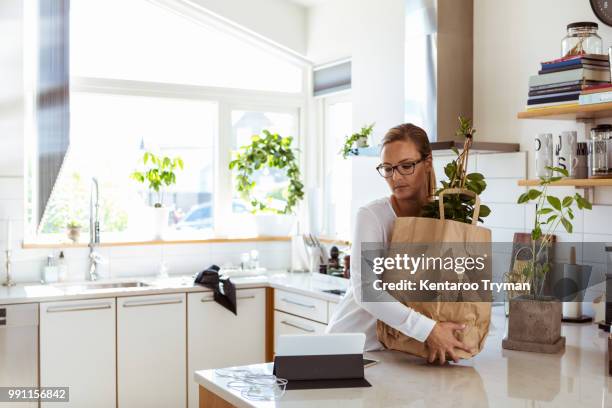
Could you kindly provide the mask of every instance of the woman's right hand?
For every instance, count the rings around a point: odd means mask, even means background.
[[[455,349],[460,349],[469,352],[473,352],[466,345],[455,337],[455,331],[463,330],[466,328],[465,324],[461,324],[450,322],[437,322],[425,342],[429,351],[428,362],[432,363],[438,360],[440,365],[443,365],[446,361],[447,354],[455,363],[459,361],[459,359],[455,353]]]

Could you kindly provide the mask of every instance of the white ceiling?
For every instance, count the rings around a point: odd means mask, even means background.
[[[299,4],[305,7],[311,7],[323,4],[328,2],[331,0],[286,0],[288,1]]]

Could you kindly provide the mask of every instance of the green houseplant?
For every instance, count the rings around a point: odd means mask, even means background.
[[[368,138],[371,134],[373,130],[375,123],[364,126],[360,129],[360,131],[349,136],[346,136],[343,146],[340,152],[345,160],[350,153],[358,148],[363,148],[368,147]]]
[[[155,197],[153,205],[153,231],[154,239],[162,239],[168,224],[169,209],[163,205],[164,193],[165,189],[176,183],[176,172],[184,168],[183,160],[178,156],[173,158],[165,156],[158,156],[151,152],[147,151],[142,156],[142,161],[143,169],[135,171],[131,174],[131,178],[136,181],[143,184],[147,184],[149,190]]]
[[[235,172],[236,188],[243,200],[250,204],[252,213],[257,213],[258,235],[288,235],[294,220],[294,212],[297,205],[304,197],[304,186],[301,180],[301,175],[296,154],[297,149],[292,147],[293,138],[289,136],[285,137],[263,130],[261,135],[252,136],[250,144],[240,147],[229,164],[229,169]],[[263,198],[256,190],[257,183],[254,179],[255,172],[277,169],[283,171],[288,180],[286,187],[272,194],[268,192]]]
[[[510,300],[508,337],[503,340],[502,347],[509,349],[548,353],[556,353],[565,347],[565,338],[561,336],[562,305],[558,299],[543,295],[544,284],[551,267],[546,255],[551,245],[555,231],[562,225],[567,233],[572,233],[573,229],[574,209],[571,207],[575,204],[579,210],[589,210],[593,207],[590,202],[577,193],[561,199],[549,193],[550,184],[568,176],[567,170],[557,167],[547,167],[551,172],[551,176],[540,177],[540,186],[521,194],[518,199],[518,204],[535,203],[535,217],[531,235],[530,246],[522,248],[527,251],[529,259],[520,272],[519,280],[530,283],[529,294],[515,297]]]
[[[447,179],[441,181],[442,187],[434,191],[434,199],[424,206],[422,210],[422,216],[429,218],[440,218],[439,209],[439,194],[444,190],[458,188],[469,190],[479,195],[486,189],[486,183],[484,175],[476,172],[472,173],[467,173],[467,169],[470,149],[476,130],[472,128],[471,120],[460,116],[457,136],[463,138],[464,142],[464,147],[461,153],[457,148],[453,147],[452,149],[457,158],[445,165],[444,172]],[[444,202],[444,218],[466,223],[471,223],[474,206],[474,198],[462,195],[446,195]],[[490,213],[490,208],[481,203],[478,221],[482,222],[484,217],[487,217]]]

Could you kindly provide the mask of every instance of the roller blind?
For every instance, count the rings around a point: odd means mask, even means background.
[[[313,92],[314,96],[319,96],[336,92],[349,89],[351,88],[351,60],[328,64],[314,69],[313,76],[314,89]]]
[[[43,218],[46,207],[57,179],[69,146],[70,113],[69,108],[69,0],[38,0],[38,7],[39,12],[38,41],[39,46],[38,55],[37,99],[36,108],[37,134],[37,220],[39,224]]]

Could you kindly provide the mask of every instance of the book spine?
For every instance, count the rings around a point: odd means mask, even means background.
[[[529,82],[529,86],[535,86],[580,80],[593,80],[605,82],[610,82],[610,70],[598,71],[586,69],[574,69],[576,70],[571,70],[559,72],[549,73],[542,75],[531,76]]]
[[[592,104],[612,102],[612,90],[611,92],[591,93],[593,94],[580,95],[579,100],[580,105],[587,105]]]
[[[574,101],[578,101],[579,99],[579,94],[574,94],[570,95],[566,95],[551,97],[547,97],[538,99],[534,99],[530,98],[527,103],[529,105],[539,104],[542,103],[559,102]]]

